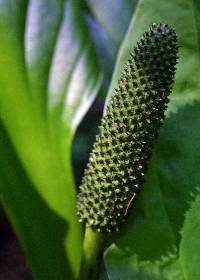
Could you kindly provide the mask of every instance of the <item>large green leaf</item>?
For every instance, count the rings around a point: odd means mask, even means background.
[[[199,216],[200,210],[200,195],[197,195],[194,202],[192,203],[191,208],[188,212],[186,216],[186,218],[184,226],[182,230],[182,239],[180,245],[180,261],[182,265],[184,271],[185,279],[192,280],[197,280],[199,279],[200,271],[200,265],[199,267],[200,259],[200,220]]]
[[[200,254],[199,256],[200,244],[199,240],[200,232],[200,221],[199,217],[200,203],[200,196],[197,195],[194,202],[192,203],[191,207],[187,212],[185,222],[182,231],[182,240],[181,240],[179,252],[168,253],[168,255],[156,261],[140,261],[137,254],[130,254],[119,249],[116,245],[112,245],[105,253],[106,259],[108,260],[106,265],[109,277],[110,280],[133,279],[166,280],[172,280],[178,279],[183,280],[187,279],[195,280],[199,279],[199,270]]]
[[[22,57],[24,53],[21,44],[14,43],[13,33],[10,37],[9,28],[3,16],[1,20],[0,31],[1,40],[0,53],[4,54],[0,58],[0,101],[1,117],[3,124],[23,167],[20,170],[22,179],[18,178],[15,185],[11,182],[7,183],[9,178],[0,184],[5,207],[16,229],[24,247],[36,279],[55,279],[55,273],[61,273],[60,279],[72,278],[77,275],[79,269],[81,245],[80,228],[76,219],[75,194],[71,168],[70,150],[72,137],[71,136],[82,117],[87,110],[97,92],[99,75],[91,58],[93,54],[90,43],[82,30],[81,12],[73,1],[67,1],[65,11],[66,11],[58,38],[52,66],[53,72],[50,77],[50,86],[51,80],[64,75],[64,80],[70,77],[68,81],[71,92],[58,87],[58,92],[50,92],[48,103],[56,106],[48,107],[52,110],[58,105],[61,109],[58,114],[52,114],[53,118],[48,118],[50,123],[47,123],[42,104],[35,95],[41,93],[42,97],[46,96],[44,89],[48,88],[46,74],[51,64],[50,60],[55,38],[55,34],[46,34],[45,40],[50,40],[46,45],[47,53],[45,53],[43,41],[37,43],[33,40],[43,40],[40,36],[36,39],[39,26],[44,31],[43,23],[46,27],[46,22],[41,20],[42,4],[37,1],[30,1],[28,16],[31,14],[36,29],[31,31],[28,26],[32,22],[27,22],[27,39],[34,38],[28,42],[29,50],[25,52],[27,56],[29,79],[27,79]],[[76,40],[68,37],[67,48],[77,43],[78,47],[78,55],[74,61],[73,66],[68,64],[70,72],[63,73],[56,60],[57,47],[62,40],[62,36],[67,37],[71,22],[67,24],[69,14],[75,25],[72,30]],[[60,57],[61,63],[67,61],[66,57],[71,58],[71,54],[65,47]],[[71,101],[68,93],[77,100],[74,107],[67,103],[67,98]],[[61,103],[54,102],[53,94],[61,94]],[[28,221],[34,221],[37,232],[32,231]],[[24,171],[30,180],[29,184],[23,181]],[[52,259],[49,255],[50,250],[54,254],[55,264],[51,265]],[[54,241],[55,230],[58,230],[58,241]],[[44,56],[47,54],[47,60],[41,61],[41,52]],[[13,159],[13,164],[8,164],[14,169],[16,164]],[[49,124],[52,129],[52,134],[48,133]],[[39,219],[39,209],[44,212]],[[10,69],[12,69],[12,83],[10,79]],[[11,6],[12,10],[16,7],[13,1]],[[1,151],[7,143],[3,141]],[[51,84],[56,87],[56,79]],[[64,134],[59,128],[64,126]],[[34,206],[38,204],[38,214]],[[59,137],[51,137],[53,133]],[[49,219],[49,224],[43,223]],[[46,2],[51,6],[53,2]],[[54,25],[58,25],[59,18]],[[44,73],[44,80],[40,80]],[[59,127],[54,126],[54,121]],[[39,73],[33,73],[39,69]],[[61,238],[59,238],[59,232],[61,232]],[[8,170],[7,174],[13,173]],[[20,199],[24,202],[20,204]],[[31,242],[33,246],[29,247]],[[55,242],[55,251],[53,248]]]
[[[9,35],[11,40],[14,45],[16,44],[20,46],[20,48],[18,48],[18,50],[20,54],[23,58],[24,60],[23,54],[23,50],[24,40],[23,42],[24,36],[24,31],[26,16],[26,12],[28,1],[26,0],[20,0],[16,1],[14,0],[10,0],[4,1],[6,0],[0,0],[0,18],[1,24],[3,24],[9,31],[7,34],[8,37]]]
[[[1,56],[0,87],[0,99],[1,119],[16,150],[19,158],[32,184],[18,180],[10,183],[6,181],[1,182],[1,190],[4,201],[5,207],[12,220],[13,224],[18,226],[17,231],[27,254],[32,269],[36,279],[55,279],[55,274],[59,271],[63,272],[59,279],[72,278],[77,275],[80,261],[81,242],[79,226],[75,214],[75,194],[69,158],[70,158],[69,151],[66,151],[66,155],[68,164],[68,170],[60,161],[57,154],[48,138],[48,134],[43,125],[44,121],[41,119],[32,106],[26,84],[25,74],[18,58],[7,37],[4,29],[2,28],[0,33],[1,39],[0,53],[5,55]],[[54,257],[57,261],[52,260],[46,253],[55,253]],[[56,242],[56,227],[58,230],[58,239],[60,234],[61,238]],[[9,81],[10,73],[10,69],[12,69],[12,82]],[[7,144],[6,141],[1,149],[2,154]],[[40,219],[39,209],[43,212]],[[5,170],[8,175],[13,172]],[[32,230],[33,225],[37,230]],[[64,263],[67,257],[68,262]],[[13,169],[16,168],[14,162]],[[44,222],[49,220],[49,224]],[[42,227],[47,227],[44,231]],[[39,211],[36,215],[36,209]]]
[[[32,97],[35,103],[38,105],[39,109],[43,114],[46,113],[46,107],[48,80],[49,73],[51,65],[53,53],[58,31],[62,21],[63,15],[63,11],[64,1],[58,0],[31,0],[28,6],[25,37],[24,39],[25,43],[25,55],[29,81],[30,85],[31,85]]]
[[[136,255],[139,262],[146,261],[154,262],[160,259],[162,255],[165,255],[179,245],[180,237],[179,232],[182,226],[184,219],[184,214],[188,208],[189,195],[200,182],[200,178],[197,172],[193,172],[199,164],[200,149],[198,144],[200,139],[199,128],[200,117],[199,112],[200,104],[193,102],[199,100],[200,81],[199,77],[200,67],[197,22],[195,18],[195,7],[194,2],[186,1],[160,1],[158,5],[155,1],[147,0],[141,0],[137,7],[137,11],[133,18],[119,53],[108,96],[107,103],[108,104],[114,88],[117,84],[118,79],[123,66],[127,59],[135,43],[152,22],[166,22],[175,28],[178,34],[180,48],[178,69],[175,84],[171,98],[170,109],[168,112],[168,117],[162,129],[146,179],[143,190],[124,228],[121,232],[112,238],[119,248],[130,256]],[[106,258],[106,263],[110,263],[109,254]],[[115,259],[115,252],[112,255],[113,263]],[[170,114],[172,111],[177,113]]]
[[[115,44],[116,46],[120,46],[121,42],[121,40],[126,31],[128,25],[131,18],[134,7],[137,2],[136,0],[129,0],[125,2],[122,0],[112,0],[108,2],[108,1],[104,0],[100,1],[96,0],[92,1],[93,0],[87,0],[87,2],[93,14],[96,19],[107,32],[112,40]]]
[[[99,1],[97,0],[93,1],[89,0],[86,0],[88,9],[85,12],[86,22],[89,27],[90,33],[95,46],[98,57],[99,63],[104,74],[104,85],[103,90],[100,94],[105,97],[105,95],[112,73],[114,64],[116,59],[117,53],[127,29],[136,5],[139,0],[112,0],[108,1],[104,0]]]
[[[32,184],[26,174],[15,152],[2,124],[0,126],[0,149],[1,153],[0,172],[1,183],[0,184],[1,200],[17,233],[23,247],[28,258],[28,263],[31,267],[34,279],[65,279],[68,277],[73,280],[73,275],[70,266],[70,261],[66,254],[65,245],[66,239],[69,229],[69,225],[66,220],[57,215],[47,204],[43,198]]]
[[[75,3],[74,1],[67,1],[64,10],[64,18],[58,35],[50,73],[48,90],[49,92],[48,105],[48,109],[53,117],[54,118],[59,118],[65,129],[67,127],[74,131],[91,105],[99,89],[101,80],[94,50],[90,40],[89,34],[80,7],[79,1]]]
[[[196,186],[199,186],[200,181],[200,177],[199,173],[195,171],[200,162],[200,148],[198,143],[200,140],[200,132],[199,128],[200,116],[199,110],[200,106],[200,102],[196,102],[192,105],[187,105],[182,108],[175,114],[171,114],[169,118],[166,121],[160,136],[156,150],[157,158],[158,160],[157,173],[159,177],[160,187],[163,194],[163,201],[171,224],[172,230],[176,237],[176,242],[178,245],[180,238],[180,229],[182,226],[184,219],[184,214],[189,207],[190,193],[195,193]]]
[[[139,261],[137,255],[130,255],[125,253],[114,245],[109,248],[106,253],[106,257],[108,258],[107,267],[109,278],[111,280],[124,280],[122,279],[131,280],[135,279],[146,280],[184,280],[183,274],[180,265],[179,261],[175,254],[170,254],[166,257],[161,260],[153,262],[149,261]]]

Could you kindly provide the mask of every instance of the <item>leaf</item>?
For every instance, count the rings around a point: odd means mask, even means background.
[[[4,1],[6,0],[0,0],[0,16],[1,24],[4,24],[6,28],[8,28],[9,32],[8,32],[7,36],[10,36],[10,39],[13,40],[13,44],[19,44],[20,46],[21,47],[17,50],[21,53],[21,56],[23,53],[24,47],[23,37],[24,39],[24,29],[26,17],[26,13],[28,1],[24,0],[10,0]]]
[[[120,280],[124,279],[129,280],[135,279],[146,280],[183,280],[182,271],[181,271],[179,262],[175,254],[171,254],[170,256],[166,257],[161,261],[149,262],[151,261],[142,261],[144,262],[139,261],[137,255],[129,255],[125,253],[114,245],[109,249],[107,250],[105,254],[108,259],[107,266],[108,274],[110,280]]]
[[[134,11],[136,5],[138,1],[134,0],[122,1],[123,0],[100,1],[94,0],[96,1],[87,0],[88,9],[85,12],[86,22],[89,28],[91,35],[93,41],[95,46],[98,58],[99,63],[104,74],[104,80],[103,89],[100,93],[101,99],[105,98],[106,91],[110,81],[117,54],[119,47],[128,27],[131,17]],[[123,13],[121,12],[123,9]]]
[[[64,129],[75,130],[77,126],[89,108],[95,97],[101,84],[101,75],[98,68],[95,55],[80,7],[80,4],[76,4],[72,1],[51,0],[51,1],[32,0],[29,5],[28,12],[25,41],[26,53],[26,58],[28,69],[29,78],[32,88],[34,100],[42,114],[45,114],[46,108],[51,114],[52,118],[49,122],[56,122],[52,129],[56,131],[62,122]]]
[[[20,239],[24,247],[36,279],[55,279],[55,273],[61,272],[60,279],[72,278],[77,275],[79,268],[81,248],[81,244],[80,227],[76,219],[75,194],[70,158],[70,137],[68,137],[65,145],[66,151],[66,156],[65,161],[60,158],[60,150],[55,145],[49,136],[44,116],[41,115],[31,101],[30,91],[28,89],[26,73],[22,60],[18,55],[21,48],[17,43],[13,46],[13,40],[6,26],[6,22],[1,17],[0,28],[0,34],[1,40],[0,53],[4,55],[0,55],[0,116],[7,133],[17,153],[18,160],[17,164],[12,158],[7,165],[12,167],[11,171],[7,174],[13,173],[20,161],[26,174],[32,184],[23,181],[23,171],[19,170],[20,174],[16,180],[16,184],[11,181],[9,177],[1,183],[1,190],[5,208],[17,230]],[[2,144],[1,152],[6,149],[7,141]],[[34,223],[35,230],[30,227],[30,221]],[[55,253],[54,257],[50,259],[50,253]],[[2,174],[7,173],[3,168]],[[39,212],[43,212],[40,219]],[[55,240],[58,233],[58,241]],[[19,187],[23,188],[19,192]],[[12,77],[10,74],[12,68]],[[14,3],[12,7],[14,10]]]
[[[43,115],[46,111],[46,107],[48,80],[49,73],[52,61],[52,56],[54,51],[54,47],[56,42],[57,34],[62,21],[63,13],[63,7],[64,2],[60,0],[31,0],[28,6],[25,37],[25,52],[26,64],[28,72],[29,82],[31,86],[32,95],[34,101]]]
[[[133,279],[150,279],[154,280],[159,279],[167,279],[171,280],[175,279],[190,280],[194,280],[199,278],[199,267],[200,257],[199,253],[200,247],[199,237],[200,225],[199,215],[200,203],[200,196],[197,195],[194,202],[191,204],[191,208],[187,211],[184,225],[182,231],[182,237],[180,245],[179,254],[175,252],[171,253],[164,257],[159,260],[153,262],[149,261],[139,261],[139,258],[137,254],[131,254],[121,249],[120,249],[115,245],[113,245],[105,251],[105,257],[107,261],[106,265],[110,280]]]
[[[166,121],[163,128],[155,151],[158,159],[157,172],[159,178],[161,190],[163,194],[163,201],[171,224],[172,230],[176,237],[176,244],[179,244],[180,239],[180,235],[179,233],[184,221],[184,214],[188,209],[188,203],[190,199],[190,193],[196,193],[196,188],[200,182],[200,176],[198,172],[194,172],[199,164],[200,147],[198,143],[200,140],[199,125],[200,115],[199,110],[200,106],[200,102],[196,102],[192,105],[187,105],[182,108],[175,114],[171,114],[169,118]]]
[[[199,279],[200,271],[200,265],[199,267],[200,259],[200,220],[199,216],[200,210],[200,195],[197,195],[194,202],[191,204],[191,208],[190,209],[186,214],[185,224],[184,225],[182,231],[182,237],[180,245],[180,261],[182,265],[184,271],[185,279],[192,280],[197,280]]]
[[[135,5],[137,1],[129,0],[125,2],[122,0],[112,0],[108,2],[108,1],[104,0],[100,1],[96,0],[92,1],[91,0],[87,0],[87,2],[94,15],[96,19],[103,27],[107,32],[115,43],[116,46],[120,46],[122,37],[124,35],[127,29],[127,25],[129,24],[129,20],[131,17],[133,8]],[[123,13],[121,12],[123,9]],[[110,23],[112,22],[113,24]]]
[[[81,10],[80,9],[80,5],[71,0],[66,2],[64,12],[64,18],[58,36],[55,48],[50,74],[48,92],[49,90],[48,109],[54,119],[59,118],[59,122],[63,123],[64,129],[68,128],[74,132],[83,117],[91,105],[99,89],[101,82],[101,75],[99,71],[95,55]],[[56,122],[54,129],[56,129],[58,123]]]
[[[22,166],[15,152],[3,126],[0,123],[0,149],[1,153],[0,170],[0,193],[1,193],[0,197],[7,212],[22,244],[28,259],[28,263],[32,271],[34,279],[57,279],[59,271],[59,279],[73,278],[72,272],[70,268],[70,260],[67,258],[64,245],[66,241],[66,237],[69,231],[69,225],[66,221],[60,217],[50,208],[31,183]]]

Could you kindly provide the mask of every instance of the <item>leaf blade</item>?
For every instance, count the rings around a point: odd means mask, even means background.
[[[30,101],[30,97],[28,89],[25,70],[22,62],[18,56],[18,45],[13,45],[3,23],[0,27],[1,44],[0,48],[2,55],[0,57],[0,65],[1,69],[0,74],[0,95],[1,119],[12,142],[25,171],[33,185],[29,188],[25,188],[25,184],[22,182],[23,190],[23,197],[27,198],[24,203],[24,208],[29,207],[30,201],[35,198],[34,206],[38,203],[46,214],[46,220],[48,220],[48,211],[44,209],[50,208],[52,212],[60,218],[55,217],[52,213],[51,225],[48,226],[49,234],[55,232],[56,225],[62,233],[67,224],[69,228],[66,236],[59,240],[57,254],[60,261],[63,280],[70,275],[68,269],[65,267],[66,253],[69,259],[67,262],[71,266],[73,277],[78,274],[81,250],[81,246],[80,227],[76,219],[75,194],[72,172],[69,158],[66,159],[67,164],[63,164],[53,146],[53,144],[47,133],[44,120],[41,116],[37,114],[34,106]],[[22,210],[19,205],[20,214],[14,213],[14,219],[11,215],[12,220],[16,227],[20,223],[20,231],[18,231],[21,239],[25,240],[23,244],[28,252],[29,244],[32,237],[35,241],[35,254],[40,255],[47,273],[46,277],[50,280],[53,275],[48,269],[48,264],[53,260],[47,258],[45,250],[41,251],[36,245],[37,237],[31,236],[26,224],[23,219]],[[9,212],[12,214],[13,208],[17,207],[20,202],[18,191],[11,183],[10,188],[3,188],[3,196],[7,198],[5,202]],[[44,235],[37,232],[38,244],[49,245],[53,250],[53,242],[52,238],[48,241]],[[35,261],[33,265],[32,269],[38,273],[38,277],[44,278],[45,271],[35,257]],[[67,144],[67,154],[70,158],[70,140]],[[27,217],[33,217],[35,211],[27,211]],[[10,72],[12,68],[12,83],[9,82]],[[11,194],[17,199],[15,204],[15,199],[11,199]],[[65,253],[60,252],[64,245]],[[31,254],[29,251],[28,256],[31,262]],[[39,222],[38,229],[42,227]],[[41,204],[41,200],[46,202]],[[59,224],[59,219],[63,221]],[[33,195],[36,191],[37,195]]]
[[[185,277],[185,279],[197,280],[199,278],[200,270],[199,266],[200,258],[200,242],[199,238],[200,234],[200,222],[199,218],[200,202],[200,196],[198,195],[197,195],[194,201],[191,205],[191,206],[190,210],[186,213],[186,216],[185,223],[182,230],[182,237],[180,245],[180,261],[182,265],[184,271]]]
[[[99,71],[98,66],[92,44],[91,44],[88,31],[79,5],[70,0],[66,2],[63,22],[59,34],[56,45],[50,74],[49,87],[49,92],[48,109],[53,118],[54,119],[58,118],[65,130],[67,126],[73,133],[91,105],[98,92],[101,82],[101,74]]]

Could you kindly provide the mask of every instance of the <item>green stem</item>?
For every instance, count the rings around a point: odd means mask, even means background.
[[[99,275],[103,252],[104,236],[102,233],[96,232],[91,229],[92,228],[87,228],[85,234],[84,242],[83,247],[83,251],[81,267],[80,271],[79,280],[97,280]]]

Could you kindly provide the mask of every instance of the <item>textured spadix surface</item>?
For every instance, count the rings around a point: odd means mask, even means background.
[[[116,89],[107,108],[107,114],[103,118],[99,130],[99,134],[96,138],[90,158],[80,188],[77,205],[79,221],[99,231],[109,231],[117,230],[126,217],[130,207],[135,200],[144,180],[144,175],[147,168],[148,161],[152,153],[153,145],[157,137],[159,128],[162,124],[167,103],[174,77],[177,58],[177,37],[175,31],[166,24],[153,24],[138,43],[125,66]]]

